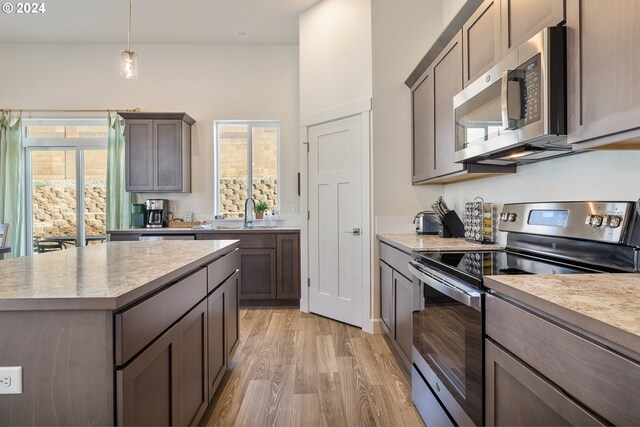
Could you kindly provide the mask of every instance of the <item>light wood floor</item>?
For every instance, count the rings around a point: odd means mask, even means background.
[[[211,426],[424,426],[411,401],[411,391],[406,372],[401,369],[384,337],[364,333],[359,329],[315,315],[302,313],[294,308],[250,308],[241,310],[241,342],[232,363],[214,399],[214,405],[205,424]]]

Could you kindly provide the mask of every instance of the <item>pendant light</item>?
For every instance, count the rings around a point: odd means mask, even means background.
[[[120,51],[121,60],[120,69],[120,76],[121,76],[127,79],[137,79],[137,54],[131,50],[130,43],[131,30],[132,8],[132,0],[128,0],[130,1],[129,13],[128,30],[128,45],[126,50]]]

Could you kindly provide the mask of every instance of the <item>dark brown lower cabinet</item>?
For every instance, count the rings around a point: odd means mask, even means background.
[[[559,388],[536,372],[521,361],[504,350],[498,345],[487,339],[485,343],[485,382],[486,406],[485,410],[486,426],[580,426],[605,425],[567,395]]]
[[[207,299],[208,315],[208,379],[209,401],[212,399],[229,365],[231,359],[239,343],[239,304],[238,295],[240,284],[240,272],[238,270],[232,275],[226,281],[209,295]]]
[[[394,280],[395,302],[395,340],[406,358],[410,361],[412,357],[412,291],[413,283],[399,273],[394,272],[393,276]]]
[[[193,425],[198,423],[209,401],[208,396],[209,390],[207,382],[207,301],[203,301],[122,369],[116,371],[117,418],[118,425],[134,425],[138,426],[159,425]]]
[[[298,234],[279,234],[277,237],[277,278],[276,294],[279,299],[300,299],[300,243]]]
[[[402,361],[407,367],[411,368],[412,348],[412,305],[413,283],[397,270],[385,262],[388,261],[398,268],[405,268],[402,264],[406,264],[406,254],[391,247],[386,247],[385,251],[381,251],[381,256],[385,256],[384,261],[382,257],[379,262],[380,280],[380,315],[382,328],[401,355]]]
[[[210,294],[207,299],[208,311],[208,332],[209,336],[208,349],[208,370],[209,398],[212,398],[226,371],[227,365],[225,335],[225,290],[223,285]]]
[[[241,249],[241,269],[243,280],[240,297],[242,299],[275,299],[277,295],[276,278],[276,249]]]
[[[224,286],[225,288],[225,318],[226,354],[227,364],[229,363],[238,346],[240,337],[239,322],[239,292],[241,288],[241,272],[239,270],[229,278]]]
[[[390,335],[393,339],[394,323],[394,319],[393,282],[393,269],[383,262],[381,260],[379,264],[380,274],[380,315],[382,323],[386,333]]]

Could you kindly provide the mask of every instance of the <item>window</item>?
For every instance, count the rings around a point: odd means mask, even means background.
[[[216,213],[227,218],[242,218],[244,214],[244,205],[247,198],[252,197],[257,203],[262,202],[266,203],[269,211],[279,208],[279,141],[280,125],[278,121],[220,121],[215,124],[216,187],[215,194]]]
[[[107,140],[108,130],[106,120],[97,120],[25,120],[24,144],[26,148],[27,182],[27,238],[34,243],[30,248],[30,253],[38,253],[95,243],[104,241],[106,234],[106,186],[107,164]]]

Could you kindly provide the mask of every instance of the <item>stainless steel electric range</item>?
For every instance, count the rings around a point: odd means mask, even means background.
[[[487,275],[520,274],[574,274],[578,273],[637,272],[639,268],[640,228],[640,204],[631,202],[558,202],[548,203],[506,204],[499,216],[500,231],[508,232],[506,250],[496,252],[483,251],[480,244],[478,251],[454,252],[414,252],[409,267],[414,277],[414,295],[419,295],[418,301],[414,301],[413,326],[413,368],[412,373],[413,401],[427,425],[472,425],[479,426],[484,424],[483,372],[484,296],[483,277]]]

